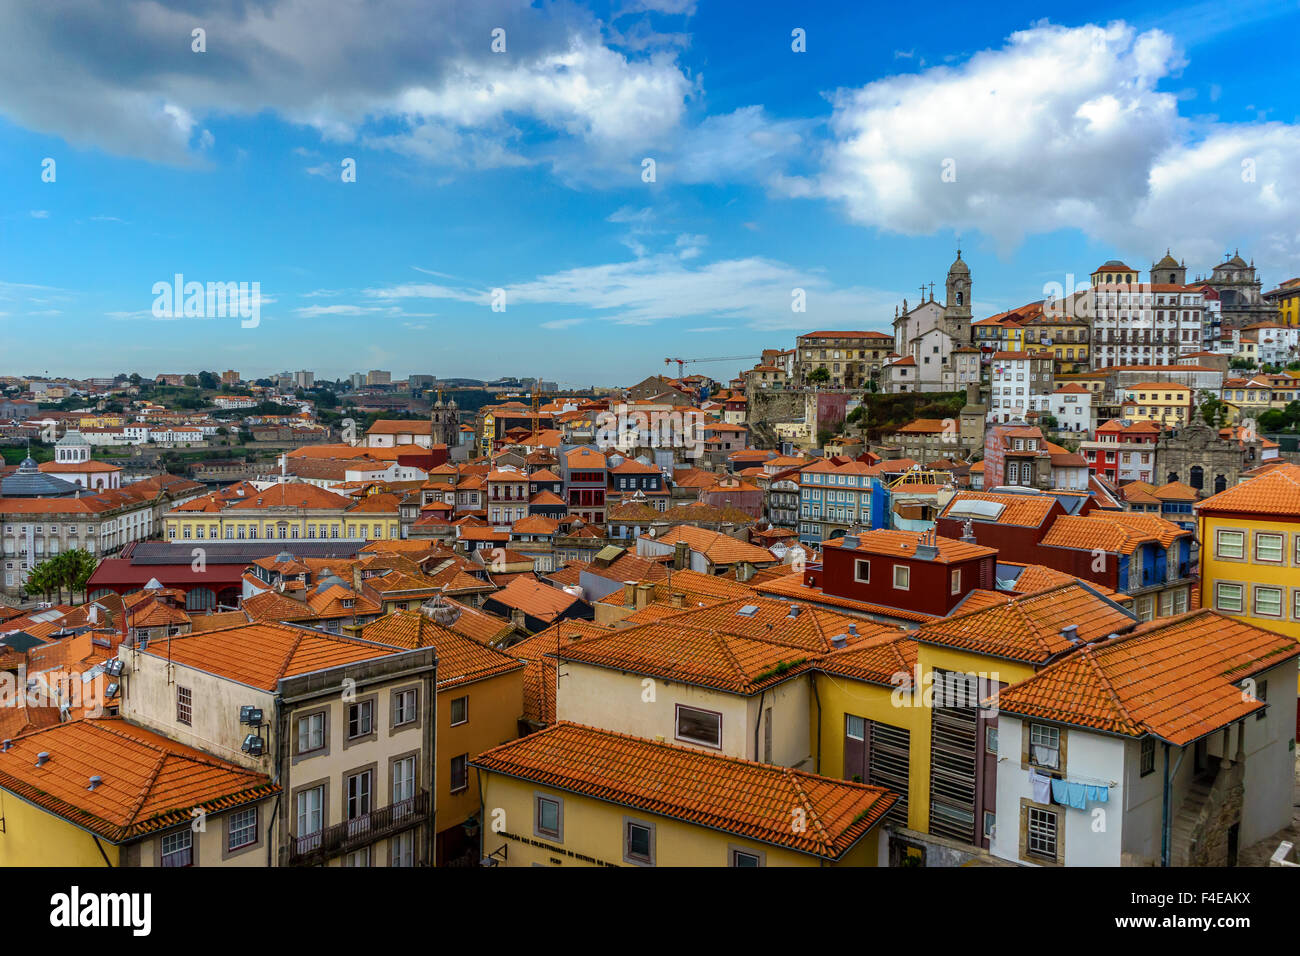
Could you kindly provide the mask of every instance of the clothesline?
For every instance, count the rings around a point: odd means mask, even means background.
[[[1061,778],[1068,782],[1074,782],[1088,785],[1115,788],[1121,785],[1115,781],[1107,781],[1102,779],[1067,773]],[[1040,767],[1031,765],[1028,770],[1037,772],[1045,776],[1049,776],[1053,773],[1059,773],[1059,771],[1053,771],[1049,768]],[[998,763],[1007,761],[1011,758],[1000,757]]]

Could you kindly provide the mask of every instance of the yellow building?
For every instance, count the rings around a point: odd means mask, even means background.
[[[164,515],[166,541],[182,543],[210,541],[275,540],[292,541],[327,539],[368,540],[401,538],[399,496],[388,493],[370,494],[357,499],[335,493],[304,482],[294,481],[277,484],[261,490],[247,481],[187,502]]]
[[[94,415],[84,415],[79,420],[79,428],[106,428],[121,427],[127,422],[122,414],[103,413]]]
[[[564,722],[479,755],[471,762],[478,770],[484,809],[483,851],[486,859],[503,866],[875,866],[879,856],[878,825],[897,799],[888,789],[752,762],[599,729]]]
[[[1168,427],[1179,427],[1187,424],[1193,412],[1193,390],[1189,387],[1173,383],[1147,382],[1127,386],[1124,391],[1125,418],[1141,421],[1152,421]]]
[[[1283,325],[1291,327],[1300,326],[1300,276],[1283,282],[1276,288],[1263,294],[1265,300],[1275,303],[1278,307],[1279,315],[1278,321]]]
[[[267,775],[211,756],[114,717],[68,721],[6,741],[0,753],[0,795],[4,825],[0,832],[0,867],[29,866],[101,867],[148,866],[267,866],[270,858],[260,822],[270,818],[271,803],[282,790]]]
[[[1200,556],[1201,606],[1292,637],[1300,638],[1300,467],[1285,462],[1195,505],[1201,549]]]
[[[366,640],[404,648],[435,647],[437,654],[436,712],[438,755],[435,810],[436,864],[442,866],[477,846],[477,839],[470,836],[479,826],[480,795],[470,779],[469,761],[475,755],[518,737],[520,719],[524,710],[524,662],[441,626],[420,612],[398,611],[366,625],[361,636]]]

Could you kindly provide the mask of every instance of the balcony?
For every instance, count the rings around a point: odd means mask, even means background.
[[[288,865],[295,866],[321,865],[330,859],[361,848],[427,821],[429,817],[431,801],[429,791],[420,791],[414,797],[300,837],[290,833],[287,850]]]

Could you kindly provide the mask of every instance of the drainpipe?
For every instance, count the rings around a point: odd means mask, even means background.
[[[809,677],[816,706],[817,719],[815,765],[815,772],[819,774],[821,770],[822,732],[822,707],[816,684],[816,677],[815,673],[810,673]]]
[[[754,747],[755,757],[753,758],[755,762],[760,762],[759,738],[763,715],[763,706],[766,693],[765,689],[760,695],[757,718],[754,733]]]
[[[1172,779],[1177,773],[1186,754],[1186,748],[1181,748],[1177,763],[1170,770],[1170,743],[1164,742],[1165,767],[1163,784],[1162,807],[1161,848],[1161,866],[1166,867],[1170,866]]]

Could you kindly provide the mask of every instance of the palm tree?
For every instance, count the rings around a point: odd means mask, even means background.
[[[98,561],[88,550],[78,548],[65,552],[60,556],[65,562],[67,577],[67,581],[70,591],[81,591],[83,602],[86,598],[86,592],[88,580],[97,567]]]

